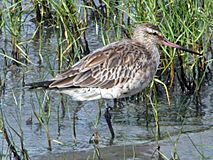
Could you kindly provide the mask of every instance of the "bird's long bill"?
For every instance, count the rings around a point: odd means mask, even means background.
[[[188,49],[176,44],[171,42],[164,38],[162,41],[162,44],[168,46],[182,50],[188,52],[198,55],[202,55],[192,50]]]

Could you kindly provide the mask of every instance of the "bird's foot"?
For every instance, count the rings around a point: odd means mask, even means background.
[[[106,110],[104,114],[104,116],[106,120],[108,126],[111,134],[111,139],[110,143],[112,144],[113,140],[115,136],[114,130],[113,129],[111,120],[112,118],[112,113],[111,115],[110,110],[112,110],[112,107],[111,107],[107,105]]]

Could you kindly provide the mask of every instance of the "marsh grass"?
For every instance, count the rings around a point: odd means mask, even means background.
[[[166,47],[161,47],[161,64],[156,76],[146,93],[151,96],[148,102],[152,104],[152,109],[156,127],[155,136],[157,143],[160,138],[160,133],[158,109],[158,91],[163,90],[163,96],[167,98],[169,105],[171,102],[170,95],[177,85],[179,90],[185,94],[193,94],[195,100],[197,104],[197,111],[202,112],[202,104],[200,101],[199,95],[203,85],[207,85],[212,76],[211,70],[212,68],[212,33],[213,23],[212,19],[213,13],[213,4],[211,0],[189,1],[185,0],[179,1],[158,1],[154,0],[146,1],[131,0],[109,1],[110,0],[90,1],[84,0],[80,2],[73,0],[74,1],[37,0],[32,2],[27,0],[13,0],[11,4],[6,0],[0,1],[0,36],[1,38],[0,55],[4,60],[1,66],[8,68],[14,64],[18,67],[23,67],[29,65],[48,66],[50,78],[73,64],[91,51],[88,42],[89,37],[88,28],[93,27],[101,44],[106,45],[122,38],[131,37],[133,27],[138,24],[145,22],[149,22],[158,25],[167,39],[192,49],[201,53],[203,55],[197,56],[188,54]],[[40,95],[36,95],[39,107],[39,112],[35,112],[37,107],[32,104],[34,114],[41,126],[45,128],[47,139],[48,148],[52,150],[51,138],[49,131],[49,123],[51,112],[51,105],[49,97],[45,100],[41,101]],[[45,46],[45,35],[52,38],[55,46],[51,51],[44,50]],[[35,45],[34,41],[38,41],[38,54],[32,55],[27,49]],[[75,125],[76,127],[75,111],[73,117],[73,136],[75,143],[77,135]],[[65,108],[64,99],[62,95],[61,101],[62,115],[65,115]],[[28,32],[24,30],[29,22],[34,27]],[[97,118],[94,124],[94,128],[96,128],[100,118],[100,114],[97,114]],[[1,89],[4,88],[4,78],[1,74]],[[47,58],[51,54],[54,58],[54,63],[51,58]],[[48,35],[47,30],[52,29],[52,33]],[[141,100],[143,95],[139,94],[139,98],[133,97]],[[58,126],[60,123],[60,118],[58,113]],[[46,76],[39,72],[39,76],[46,77]],[[60,135],[60,126],[58,130]],[[27,18],[32,16],[32,19]]]
[[[18,110],[14,116],[15,124],[18,127],[15,127],[13,123],[12,125],[8,120],[3,111],[1,105],[0,108],[0,130],[6,142],[7,148],[8,151],[6,153],[3,158],[5,157],[7,160],[7,158],[11,158],[11,156],[18,160],[24,159],[28,160],[29,158],[29,156],[24,144],[24,134],[22,128],[22,123],[21,125],[22,118],[21,113],[22,115],[22,103],[21,105],[22,99],[22,95],[19,95],[19,97],[16,97],[14,93],[13,96],[13,100],[15,104],[16,110]],[[15,140],[15,137],[18,138],[19,144],[16,144]],[[5,153],[4,151],[3,149],[3,153]],[[2,100],[1,103],[2,105]]]
[[[34,115],[36,118],[39,124],[39,125],[44,127],[47,138],[48,150],[52,151],[52,140],[51,136],[49,132],[49,125],[51,113],[51,108],[50,99],[47,92],[44,94],[44,98],[43,101],[37,93],[36,96],[36,97],[38,101],[39,106],[39,110],[37,113],[36,108],[38,107],[35,107],[33,102],[31,103]]]

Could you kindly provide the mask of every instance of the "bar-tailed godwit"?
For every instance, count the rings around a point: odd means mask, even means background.
[[[73,100],[80,101],[84,101],[100,99],[114,99],[128,97],[142,91],[147,86],[153,78],[156,72],[160,62],[160,56],[158,48],[158,45],[164,45],[179,49],[196,54],[198,53],[180,46],[165,39],[160,32],[158,27],[151,24],[147,23],[140,25],[134,29],[133,37],[130,39],[124,39],[120,41],[112,43],[96,50],[86,56],[67,70],[57,76],[51,80],[26,84],[32,88],[42,88],[51,90],[66,94],[68,94]],[[108,123],[111,118],[110,114],[106,114],[108,118]],[[114,138],[114,132],[111,127],[112,138]]]

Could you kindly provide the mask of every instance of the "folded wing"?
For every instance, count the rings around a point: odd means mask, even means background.
[[[81,87],[88,88],[86,87],[95,88],[110,88],[119,84],[122,84],[134,77],[137,71],[142,67],[144,67],[146,61],[148,57],[144,53],[145,50],[138,45],[127,41],[112,44],[97,50],[91,54],[90,54],[82,59],[65,72],[56,76],[56,77],[53,81],[49,86],[49,88],[60,88],[58,89],[77,87]]]

